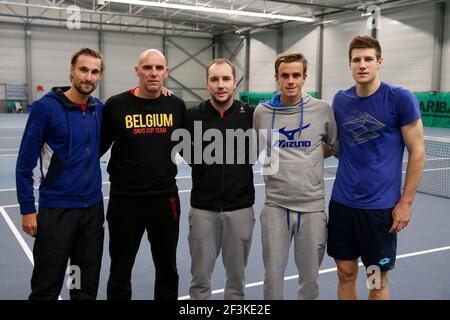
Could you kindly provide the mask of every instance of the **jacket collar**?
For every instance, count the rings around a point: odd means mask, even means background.
[[[69,86],[65,86],[63,87],[55,87],[51,89],[52,93],[53,91],[57,97],[63,105],[67,108],[80,108],[80,106],[67,98],[64,93],[65,92],[71,88]],[[89,96],[88,99],[86,108],[95,108],[96,104],[92,96]]]

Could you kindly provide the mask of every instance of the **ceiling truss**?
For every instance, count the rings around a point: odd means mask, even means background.
[[[127,4],[111,3],[106,0],[0,0],[0,21],[27,23],[27,24],[50,25],[63,27],[75,12],[67,10],[71,6],[76,6],[80,24],[82,29],[112,30],[124,32],[142,32],[159,35],[165,35],[180,36],[185,35],[210,37],[216,35],[231,33],[241,34],[263,29],[281,29],[284,24],[289,22],[273,19],[224,15],[213,13],[199,13],[194,11],[178,10]],[[417,3],[447,1],[445,0],[374,0],[370,1],[360,0],[311,0],[307,1],[293,0],[147,0],[151,1],[162,1],[185,5],[196,5],[222,9],[265,13],[313,18],[320,22],[326,16],[345,12],[360,15],[369,5],[378,5],[386,8],[396,6],[411,5],[411,2]]]

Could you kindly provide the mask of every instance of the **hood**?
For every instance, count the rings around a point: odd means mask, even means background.
[[[283,104],[280,100],[280,93],[277,93],[272,99],[262,102],[260,105],[269,109],[272,111],[271,127],[270,134],[268,138],[267,153],[270,157],[273,144],[273,133],[275,129],[276,125],[276,117],[283,117],[292,115],[292,117],[298,117],[298,128],[292,133],[295,134],[297,130],[300,136],[302,131],[302,130],[310,126],[308,125],[304,127],[303,125],[304,119],[304,108],[307,103],[311,101],[311,97],[309,94],[303,95],[301,99],[294,104],[290,105]],[[286,132],[286,127],[283,127],[277,130],[281,131]]]
[[[64,92],[65,92],[71,88],[68,86],[64,86],[62,87],[53,87],[45,96],[49,98],[55,99],[57,100],[67,108],[80,108],[80,106],[79,105],[74,103],[67,98],[64,94]],[[89,96],[88,99],[87,103],[87,107],[95,107],[95,102],[92,96]]]
[[[305,105],[311,100],[311,96],[308,94],[302,94],[302,99],[301,99],[294,104],[292,105],[288,105],[281,102],[280,99],[281,94],[277,93],[269,100],[263,101],[259,104],[261,105],[277,112],[286,114],[297,113],[300,111],[301,107],[301,101],[303,98],[303,105]]]

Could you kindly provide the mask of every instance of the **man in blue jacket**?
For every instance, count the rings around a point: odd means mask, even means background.
[[[97,294],[103,248],[104,228],[104,215],[100,165],[99,164],[99,133],[103,103],[90,95],[95,89],[101,78],[104,67],[101,54],[95,50],[84,48],[75,53],[72,58],[70,72],[71,87],[54,88],[40,99],[33,103],[21,143],[16,168],[17,193],[22,217],[22,228],[29,235],[36,238],[33,251],[34,267],[31,282],[32,292],[28,299],[57,299],[63,284],[68,261],[70,258],[71,269],[74,273],[70,294],[71,299],[95,299]],[[36,211],[33,184],[33,170],[40,158],[39,214]]]

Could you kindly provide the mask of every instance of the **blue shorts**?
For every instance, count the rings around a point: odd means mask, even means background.
[[[393,208],[385,209],[361,209],[345,206],[331,199],[329,205],[328,237],[327,250],[328,255],[339,260],[353,260],[360,257],[365,267],[375,265],[379,267],[381,272],[384,272],[393,269],[395,265],[397,240],[397,234],[388,232],[393,223],[392,212]]]

